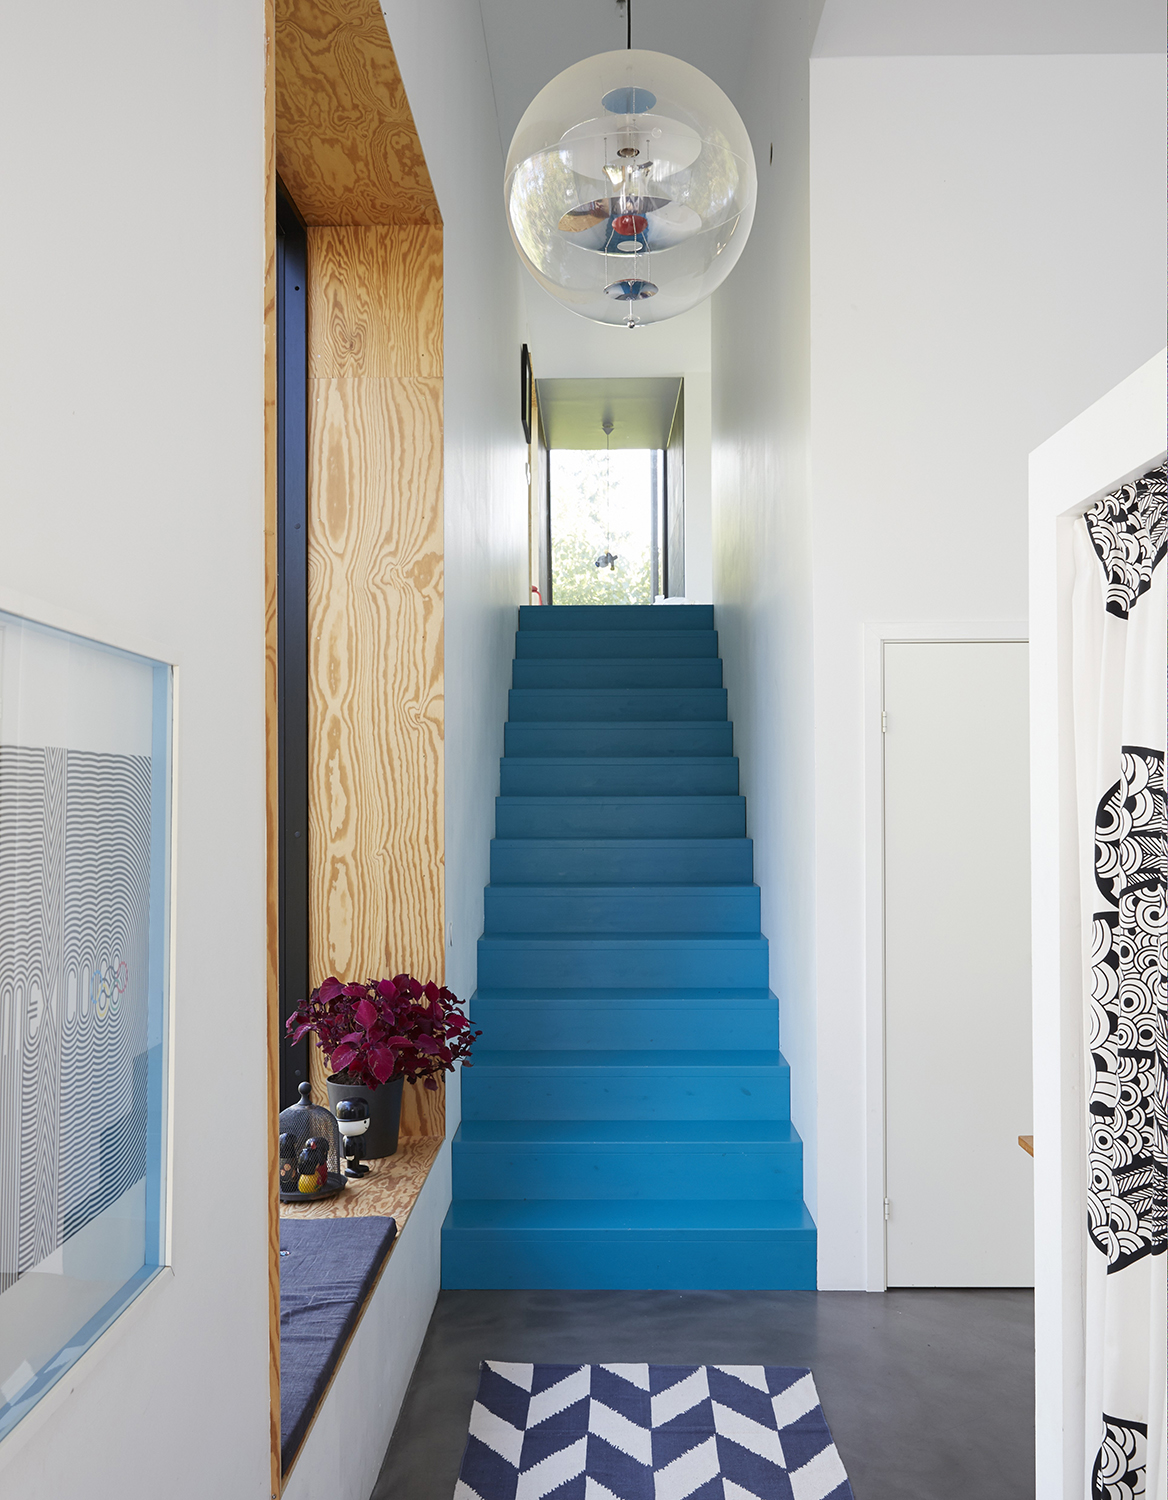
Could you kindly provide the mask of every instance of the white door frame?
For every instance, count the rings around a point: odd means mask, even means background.
[[[1028,643],[1026,620],[928,621],[869,623],[864,628],[865,969],[866,1193],[865,1282],[867,1291],[884,1291],[887,1287],[886,1227],[884,1217],[886,1190],[884,863],[884,735],[883,731],[884,653],[885,644],[938,643]]]

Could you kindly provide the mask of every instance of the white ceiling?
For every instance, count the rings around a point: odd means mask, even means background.
[[[1165,0],[826,0],[813,50],[815,57],[897,55],[987,55],[1163,52],[1168,41]]]
[[[668,443],[681,383],[679,376],[659,378],[567,379],[542,379],[537,381],[539,408],[549,448],[597,450],[606,446],[602,422],[607,418],[614,422],[610,443],[611,448],[664,448]]]
[[[1165,0],[826,0],[812,55],[819,57],[840,56],[1162,52],[1168,44]],[[625,45],[624,11],[614,0],[480,0],[503,154],[527,105],[548,81],[577,60]],[[670,53],[698,66],[735,100],[742,87],[756,15],[761,5],[788,4],[792,0],[633,0],[633,46]]]
[[[624,11],[612,0],[480,0],[504,157],[523,112],[539,90],[562,70],[591,55],[625,47]],[[633,0],[632,39],[634,47],[672,54],[700,68],[734,99],[742,83],[757,0]]]

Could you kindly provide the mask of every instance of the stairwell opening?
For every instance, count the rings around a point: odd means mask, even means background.
[[[644,605],[685,595],[684,461],[684,396],[681,376],[633,379],[553,379],[537,381],[537,430],[532,436],[535,499],[543,514],[533,517],[532,577],[540,582],[539,603],[577,606]]]

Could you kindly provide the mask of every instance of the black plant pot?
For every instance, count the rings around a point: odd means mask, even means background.
[[[369,1110],[370,1129],[361,1138],[366,1160],[393,1156],[398,1146],[402,1097],[404,1080],[400,1077],[394,1078],[376,1089],[336,1081],[336,1075],[330,1075],[327,1080],[329,1107],[335,1112],[336,1104],[342,1099],[359,1098],[365,1101]]]

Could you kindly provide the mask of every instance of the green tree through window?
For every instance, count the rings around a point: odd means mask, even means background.
[[[651,475],[656,456],[654,450],[556,450],[551,451],[552,597],[556,605],[651,604]],[[617,557],[614,567],[596,567],[596,559],[609,551]]]

